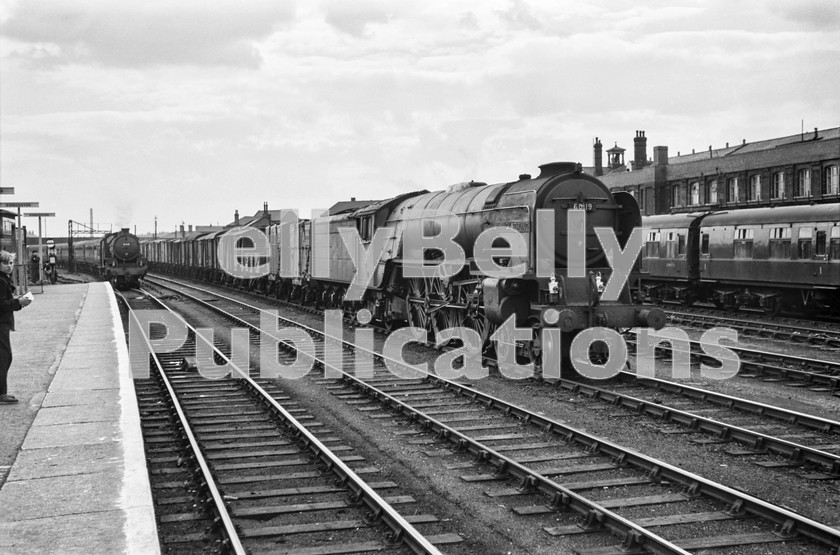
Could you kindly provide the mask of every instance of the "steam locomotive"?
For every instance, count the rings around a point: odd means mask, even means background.
[[[647,300],[672,302],[690,305],[696,302],[712,303],[719,307],[732,309],[749,308],[775,314],[784,309],[792,312],[840,314],[840,203],[649,216],[642,220],[648,234],[642,256],[641,294]]]
[[[517,180],[496,184],[466,182],[438,192],[416,191],[329,215],[323,220],[304,220],[293,222],[294,252],[284,252],[282,222],[265,228],[270,250],[253,258],[251,264],[270,268],[265,274],[252,278],[236,277],[225,271],[219,259],[220,245],[228,231],[185,235],[176,239],[145,241],[141,247],[153,270],[255,289],[304,304],[340,308],[351,318],[364,308],[385,329],[408,325],[425,329],[432,335],[456,325],[474,329],[486,344],[495,329],[513,316],[517,327],[531,328],[534,340],[521,343],[521,356],[537,361],[541,355],[540,330],[544,327],[558,327],[569,337],[584,329],[599,326],[617,329],[644,326],[661,328],[665,322],[663,311],[635,305],[626,281],[613,270],[609,256],[594,228],[609,228],[623,250],[634,228],[642,225],[638,205],[630,193],[612,192],[596,178],[583,173],[580,164],[559,162],[542,165],[536,179],[524,173]],[[446,275],[413,277],[410,269],[428,266],[443,256],[441,249],[413,247],[408,235],[434,236],[446,229],[454,229],[450,236],[463,252],[463,262]],[[348,295],[363,249],[369,249],[378,230],[385,228],[388,237],[362,298],[350,299]],[[360,241],[350,253],[340,230],[355,229]],[[498,268],[518,268],[505,278],[487,270],[487,259]],[[295,271],[291,277],[280,271],[283,256],[291,257]],[[602,294],[614,274],[620,287],[608,298]],[[483,241],[483,232],[499,228],[507,230]],[[569,240],[570,231],[576,226],[577,242]],[[581,267],[571,271],[571,262],[579,262]],[[328,250],[318,250],[317,245],[329,244]]]
[[[71,245],[67,243],[56,245],[56,255],[58,266],[68,267],[72,261],[81,270],[98,276],[102,279],[110,281],[115,287],[122,288],[138,287],[140,280],[146,275],[148,268],[147,260],[142,256],[140,242],[138,238],[130,232],[128,228],[124,228],[117,232],[110,233],[99,239],[93,239],[74,241]]]

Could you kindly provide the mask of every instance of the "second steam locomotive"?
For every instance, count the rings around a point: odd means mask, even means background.
[[[147,272],[148,268],[147,262],[141,251],[140,241],[127,227],[119,231],[110,233],[101,238],[75,241],[71,244],[56,245],[56,258],[60,266],[69,267],[74,264],[80,269],[110,282],[117,288],[136,287]]]

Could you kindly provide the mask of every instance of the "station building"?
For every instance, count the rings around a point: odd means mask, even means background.
[[[635,196],[644,215],[723,209],[840,202],[840,128],[822,130],[816,129],[799,134],[753,142],[746,142],[695,152],[670,156],[667,146],[654,146],[652,159],[648,158],[645,131],[637,131],[633,141],[633,160],[625,161],[625,150],[616,143],[606,151],[606,161],[601,141],[596,137],[593,147],[593,166],[585,168],[585,172],[598,177],[611,189],[629,192]]]

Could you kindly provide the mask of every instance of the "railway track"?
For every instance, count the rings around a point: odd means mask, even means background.
[[[822,345],[833,348],[840,347],[840,327],[831,323],[798,320],[794,319],[773,317],[769,320],[766,315],[752,317],[747,315],[729,316],[710,310],[679,310],[670,308],[666,312],[670,323],[705,329],[721,326],[737,329],[742,334],[759,338],[776,339],[782,339],[795,343],[814,345]]]
[[[840,361],[803,357],[755,349],[727,345],[727,348],[738,356],[740,363],[739,378],[752,379],[759,379],[766,382],[777,382],[787,386],[806,389],[813,392],[829,394],[840,398]],[[699,340],[687,340],[688,352],[691,364],[710,363],[715,364],[716,360],[704,351]],[[667,345],[661,344],[656,347],[656,353],[669,358],[674,356],[673,349]],[[633,338],[627,338],[628,350],[634,350],[638,344]],[[630,330],[629,335],[635,335],[634,331]]]
[[[330,430],[325,428],[281,391],[274,380],[255,379],[232,363],[220,344],[213,344],[215,361],[229,364],[233,379],[208,379],[198,373],[193,364],[197,341],[202,340],[190,326],[188,340],[177,350],[155,356],[153,377],[135,381],[163,546],[174,551],[217,549],[239,553],[251,551],[303,554],[349,553],[373,551],[440,553],[435,545],[461,542],[459,535],[438,531],[440,525],[436,516],[412,511],[406,516],[397,508],[413,506],[413,497],[400,494],[398,483],[386,481],[366,481],[363,476],[376,477],[377,471]],[[121,298],[130,311],[168,308],[148,293],[141,298]]]
[[[392,419],[396,414],[417,425],[402,431],[403,435],[431,445],[430,456],[457,457],[460,461],[447,465],[447,470],[468,472],[461,477],[465,482],[490,486],[487,496],[515,500],[514,514],[532,520],[549,535],[563,537],[610,532],[613,539],[602,539],[602,545],[580,551],[591,553],[632,552],[673,552],[804,541],[814,548],[821,546],[827,553],[840,547],[840,532],[782,507],[776,506],[595,436],[477,391],[470,386],[430,375],[419,375],[412,379],[395,378],[391,370],[402,363],[385,358],[369,352],[376,364],[371,378],[364,380],[344,372],[327,388],[374,419]],[[221,312],[234,311],[240,315],[237,321],[246,324],[242,302],[220,296],[207,306]],[[349,345],[340,358],[351,362],[363,348]],[[304,329],[313,338],[321,335],[317,329]],[[329,352],[322,346],[315,351]],[[518,487],[508,487],[513,480]]]

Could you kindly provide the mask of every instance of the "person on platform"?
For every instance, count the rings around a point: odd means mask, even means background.
[[[30,274],[31,272],[30,280],[33,285],[40,283],[40,257],[37,252],[33,250],[32,255],[30,261]]]
[[[19,402],[16,398],[8,394],[7,385],[7,375],[12,362],[12,350],[10,340],[10,331],[14,331],[14,312],[30,304],[32,300],[30,294],[20,297],[15,297],[15,287],[11,278],[14,267],[15,255],[6,251],[0,251],[0,404],[11,404]]]

